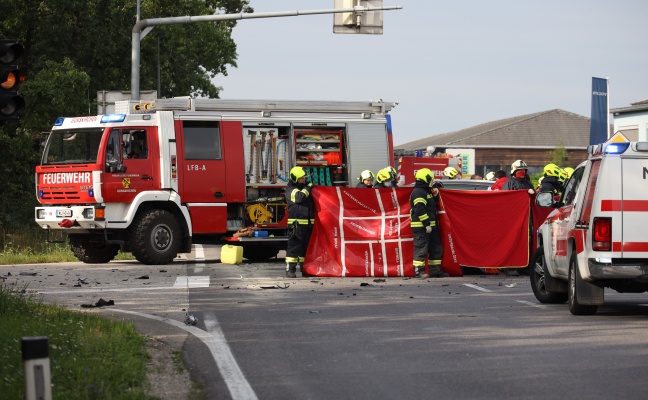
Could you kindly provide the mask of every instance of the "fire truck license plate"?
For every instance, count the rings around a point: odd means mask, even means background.
[[[72,210],[68,209],[65,209],[61,210],[56,210],[56,216],[59,217],[71,217],[72,215]]]

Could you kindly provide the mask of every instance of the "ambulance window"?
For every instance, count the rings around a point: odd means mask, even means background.
[[[571,177],[567,183],[564,193],[565,193],[564,198],[564,205],[569,205],[574,203],[582,177],[585,168],[580,168],[575,170]]]
[[[597,181],[600,168],[600,160],[594,160],[592,163],[588,186],[586,191],[584,204],[582,214],[580,219],[583,221],[590,221],[590,219],[593,201]]]
[[[219,125],[217,121],[183,121],[184,142],[185,150],[185,159],[190,160],[212,160],[221,159],[221,149]]]

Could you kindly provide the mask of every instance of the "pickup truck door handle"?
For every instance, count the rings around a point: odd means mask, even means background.
[[[153,180],[153,177],[151,176],[145,175],[140,178],[143,180]]]
[[[215,194],[214,192],[214,197],[217,198],[221,198],[225,196],[222,192],[216,192]]]

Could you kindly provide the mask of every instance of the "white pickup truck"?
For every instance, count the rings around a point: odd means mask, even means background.
[[[589,158],[577,167],[566,185],[560,200],[556,203],[551,192],[539,193],[536,199],[536,205],[555,208],[538,230],[538,247],[531,260],[530,280],[535,297],[542,303],[563,303],[568,300],[570,312],[575,315],[588,315],[596,313],[598,306],[604,303],[604,288],[610,288],[620,293],[639,293],[648,291],[648,142],[630,142],[626,143],[606,143],[588,148]]]

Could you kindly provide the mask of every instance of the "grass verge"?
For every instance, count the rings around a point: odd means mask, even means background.
[[[47,336],[49,341],[53,399],[147,399],[146,391],[149,384],[146,377],[146,365],[148,358],[145,347],[146,339],[137,333],[132,323],[105,319],[95,314],[74,312],[55,305],[50,305],[37,301],[25,294],[25,290],[10,289],[0,283],[0,397],[10,399],[23,399],[24,389],[21,348],[21,338],[27,336]]]

